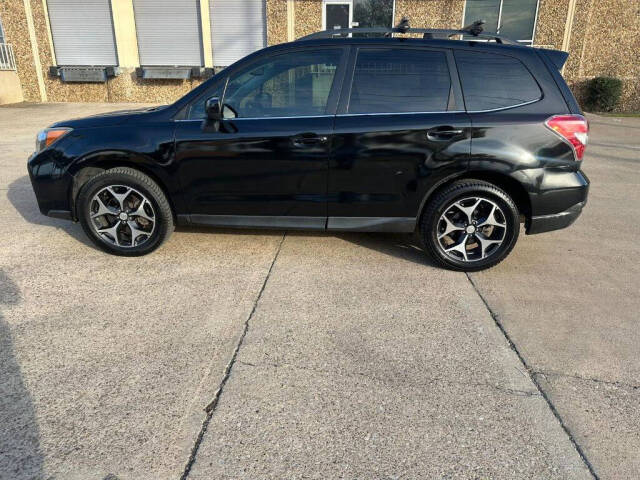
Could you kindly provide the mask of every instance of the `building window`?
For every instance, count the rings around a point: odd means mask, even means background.
[[[6,43],[5,40],[5,35],[3,27],[1,17],[0,20],[0,43]]]
[[[466,0],[465,6],[464,25],[468,25],[477,20],[481,19],[487,21],[484,27],[485,32],[503,35],[524,44],[531,45],[533,44],[538,6],[538,0]]]
[[[349,28],[386,27],[392,27],[394,14],[394,0],[324,0],[323,7],[323,29]]]
[[[362,28],[369,27],[393,27],[394,0],[353,0],[354,8],[353,21],[357,26]]]

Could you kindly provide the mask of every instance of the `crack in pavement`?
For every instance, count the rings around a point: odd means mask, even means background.
[[[537,380],[535,374],[522,355],[502,324],[498,316],[490,306],[487,300],[481,292],[469,273],[465,273],[468,280],[482,301],[497,326],[507,341],[510,347],[518,357],[528,373],[530,378],[542,397],[546,402],[555,417],[566,434],[592,476],[596,480],[600,480],[594,468],[581,447],[576,440],[573,434],[564,422],[552,401],[547,395]]]
[[[532,371],[531,374],[536,376],[561,377],[569,378],[586,382],[590,382],[607,385],[636,390],[640,389],[640,385],[631,384],[623,382],[617,381],[612,381],[604,380],[596,378],[588,377],[583,377],[579,375],[569,374],[559,372],[551,371]]]
[[[384,382],[384,379],[375,376],[360,372],[342,372],[287,363],[266,362],[254,363],[238,360],[237,363],[246,366],[257,368],[271,367],[276,368],[287,367],[299,370],[323,374],[332,376],[337,374],[346,377],[360,377],[379,382]],[[468,383],[470,382],[459,382],[440,377],[428,377],[430,378],[420,377],[430,385],[436,383],[448,385],[452,385],[478,387],[485,387],[497,390],[505,394],[523,397],[537,397],[541,396],[538,391],[534,392],[510,388],[484,382]]]
[[[198,451],[221,396],[223,392],[224,387],[231,375],[232,369],[236,361],[238,353],[248,332],[249,324],[255,313],[259,302],[261,298],[280,252],[286,236],[286,230],[282,236],[266,276],[255,300],[251,311],[244,323],[242,332],[229,360],[223,372],[223,376],[211,402],[205,407],[206,416],[197,437],[186,465],[182,474],[179,480],[186,480],[188,477],[195,462]]]

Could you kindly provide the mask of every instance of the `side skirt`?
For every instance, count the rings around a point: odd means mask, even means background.
[[[328,217],[327,230],[332,231],[372,232],[400,232],[409,233],[415,231],[416,221],[416,217]]]
[[[219,227],[240,228],[288,229],[305,230],[324,230],[326,225],[326,217],[286,216],[254,216],[232,215],[186,215],[183,217],[188,217],[188,223],[194,225],[215,226]]]
[[[305,230],[319,230],[353,232],[398,232],[409,233],[414,231],[417,219],[413,217],[317,217],[295,216],[254,216],[232,215],[178,215],[178,225],[197,225],[234,228],[253,228],[276,229]]]

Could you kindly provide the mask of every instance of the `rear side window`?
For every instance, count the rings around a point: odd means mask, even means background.
[[[455,56],[461,81],[467,111],[491,110],[510,107],[538,100],[542,96],[539,86],[527,68],[516,58],[496,54],[462,51],[456,51]]]
[[[414,49],[361,49],[358,54],[348,108],[348,113],[356,114],[377,113],[433,112],[446,111],[451,93],[451,81],[445,52]]]

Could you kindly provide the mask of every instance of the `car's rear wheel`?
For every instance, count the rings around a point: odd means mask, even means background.
[[[100,248],[110,253],[126,256],[137,256],[147,254],[159,247],[170,235],[174,228],[171,208],[161,188],[148,176],[134,169],[123,167],[108,170],[93,177],[82,187],[78,196],[77,213],[84,230],[91,240]]]
[[[420,233],[427,252],[440,264],[451,269],[461,271],[479,271],[494,266],[506,258],[516,244],[519,233],[519,215],[517,207],[506,192],[492,184],[483,181],[470,179],[455,182],[436,195],[428,205],[420,223]]]

